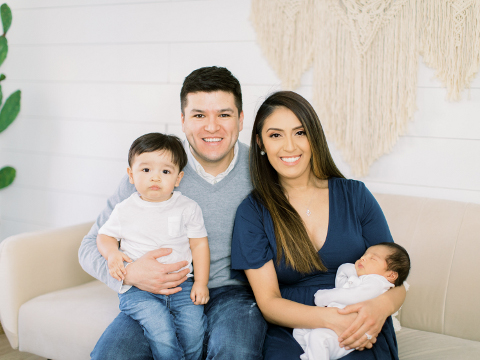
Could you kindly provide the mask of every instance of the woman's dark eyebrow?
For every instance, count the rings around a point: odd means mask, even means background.
[[[269,128],[265,131],[275,130],[276,131],[284,131],[283,129],[275,128]],[[297,130],[305,127],[303,125],[299,125],[301,126],[298,126],[292,129],[293,130]]]

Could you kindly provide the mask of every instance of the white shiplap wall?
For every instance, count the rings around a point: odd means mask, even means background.
[[[1,70],[8,78],[2,85],[5,96],[17,89],[22,89],[22,109],[18,118],[0,137],[0,166],[11,165],[17,168],[17,179],[12,186],[0,192],[0,241],[11,234],[93,220],[105,204],[105,200],[115,189],[126,168],[126,156],[130,143],[142,133],[160,131],[181,135],[179,101],[179,93],[184,77],[197,67],[213,65],[226,66],[238,77],[243,86],[245,109],[245,128],[240,138],[248,144],[255,110],[265,95],[279,88],[280,82],[262,55],[249,20],[250,0],[133,1],[121,0],[13,0],[8,2],[13,12],[13,25],[8,35],[10,52]],[[471,90],[463,94],[464,100],[454,103],[445,101],[446,90],[434,78],[434,71],[420,64],[419,72],[417,112],[407,134],[401,138],[392,153],[380,159],[371,169],[370,175],[363,179],[372,191],[480,202],[480,75],[474,80]],[[299,92],[311,100],[312,70],[304,74]],[[351,178],[350,170],[332,144],[334,157],[343,172]]]

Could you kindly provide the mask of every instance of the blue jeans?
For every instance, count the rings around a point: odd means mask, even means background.
[[[257,306],[251,289],[245,286],[224,286],[218,288],[210,289],[210,301],[203,307],[207,318],[207,330],[205,334],[203,359],[211,360],[263,360],[262,351],[267,325]],[[97,360],[152,360],[152,352],[139,324],[127,315],[120,313],[114,321],[108,327],[100,338],[91,354],[92,359]]]
[[[193,282],[190,278],[180,285],[183,290],[172,295],[156,295],[133,287],[123,294],[119,294],[121,311],[135,320],[143,327],[144,334],[148,341],[155,360],[167,359],[192,360],[201,360],[204,335],[206,327],[206,321],[202,305],[195,305],[190,298],[190,294]]]

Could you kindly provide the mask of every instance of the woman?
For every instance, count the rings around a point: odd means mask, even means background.
[[[334,288],[336,270],[342,263],[353,262],[362,256],[367,247],[385,241],[393,241],[384,216],[376,200],[361,182],[346,179],[333,163],[319,119],[311,105],[301,96],[292,92],[282,91],[270,95],[258,110],[252,134],[250,153],[250,170],[254,190],[237,209],[232,245],[232,266],[234,277],[248,279],[263,315],[269,324],[264,350],[265,359],[299,359],[303,351],[292,335],[292,328],[330,328],[338,334],[343,346],[366,351],[353,351],[344,359],[398,359],[396,341],[390,315],[397,311],[406,296],[404,287],[394,288],[377,298],[343,309],[314,307],[314,294],[319,288]]]

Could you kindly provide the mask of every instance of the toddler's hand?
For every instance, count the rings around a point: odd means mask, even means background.
[[[199,284],[198,282],[194,282],[191,292],[190,296],[195,305],[201,305],[206,304],[209,300],[209,290],[207,286],[203,284]]]
[[[123,261],[132,262],[132,261],[127,255],[120,251],[115,251],[109,255],[107,260],[108,264],[109,272],[111,276],[120,281],[124,280],[126,272]]]

